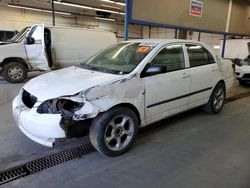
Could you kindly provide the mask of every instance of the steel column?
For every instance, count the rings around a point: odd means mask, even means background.
[[[223,43],[222,47],[221,56],[224,58],[225,51],[226,43],[227,34],[224,34]]]
[[[51,0],[52,12],[52,23],[54,27],[55,25],[55,13],[54,4],[54,0]]]

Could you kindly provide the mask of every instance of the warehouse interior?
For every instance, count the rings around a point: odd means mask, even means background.
[[[0,153],[0,187],[103,187],[107,188],[128,187],[160,187],[187,188],[192,187],[245,188],[250,187],[250,126],[249,122],[250,104],[250,0],[154,0],[0,0]],[[203,50],[204,59],[210,62],[193,66],[192,61],[199,56],[199,49]],[[176,65],[163,67],[164,62],[170,63],[176,61]],[[159,56],[164,49],[171,56]],[[150,72],[150,66],[156,64]],[[118,65],[111,64],[117,61]]]

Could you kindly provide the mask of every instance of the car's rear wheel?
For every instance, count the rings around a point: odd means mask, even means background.
[[[138,131],[138,121],[137,117],[133,111],[128,108],[124,107],[118,107],[110,110],[98,116],[94,119],[90,128],[90,140],[93,146],[101,153],[107,156],[116,156],[120,155],[125,152],[130,148],[134,141]]]
[[[224,104],[226,92],[225,94],[225,87],[224,83],[221,83],[221,82],[217,84],[212,93],[208,102],[204,107],[204,111],[209,112],[207,113],[215,114],[220,112]]]

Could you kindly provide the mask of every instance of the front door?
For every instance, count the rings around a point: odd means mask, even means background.
[[[35,69],[44,70],[48,70],[50,69],[48,65],[47,54],[46,56],[44,37],[44,25],[42,24],[40,25],[36,25],[32,26],[28,34],[27,33],[27,38],[31,39],[32,37],[33,42],[31,43],[27,42],[25,45],[27,55],[30,65]]]
[[[190,74],[189,69],[186,69],[185,59],[184,57],[183,48],[181,44],[172,44],[164,47],[153,59],[150,64],[163,65],[167,67],[167,72],[162,74],[155,75],[143,78],[145,83],[145,87],[146,91],[145,96],[146,120],[148,123],[156,121],[165,117],[169,115],[174,114],[186,109],[188,104],[188,96],[190,88]]]

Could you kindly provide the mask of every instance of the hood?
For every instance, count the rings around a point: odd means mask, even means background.
[[[68,95],[73,95],[79,92],[101,84],[104,84],[113,81],[118,80],[124,76],[120,75],[117,75],[100,72],[94,71],[89,70],[73,66],[66,68],[55,71],[50,72],[37,77],[31,80],[22,87],[31,94],[37,97],[39,101],[43,101],[49,99],[55,98]]]
[[[0,42],[0,46],[1,45],[11,44],[11,42]]]

